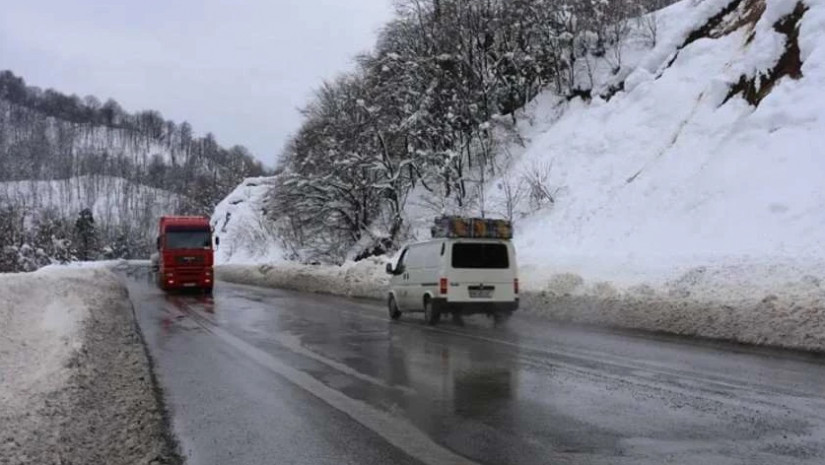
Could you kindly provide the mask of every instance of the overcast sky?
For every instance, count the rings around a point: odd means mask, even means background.
[[[146,109],[159,109],[168,120],[189,121],[200,135],[211,130],[222,145],[242,144],[271,166],[289,134],[297,129],[301,120],[298,111],[322,81],[352,67],[355,54],[371,49],[380,26],[391,16],[391,0],[22,0],[4,2],[0,16],[0,69],[9,69],[24,78],[29,85],[55,89],[68,94],[94,95],[103,101],[111,96],[130,112]]]

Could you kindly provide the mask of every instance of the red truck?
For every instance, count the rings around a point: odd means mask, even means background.
[[[159,234],[157,239],[158,257],[157,274],[159,286],[164,290],[198,289],[211,294],[213,286],[213,258],[212,235],[208,218],[196,216],[165,216],[160,219],[159,226]]]

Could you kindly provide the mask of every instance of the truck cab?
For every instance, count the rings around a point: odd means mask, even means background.
[[[213,271],[213,245],[212,234],[208,218],[196,216],[165,216],[160,219],[157,243],[158,252],[157,257],[157,273],[158,285],[165,291],[189,289],[198,289],[208,293],[212,292],[214,282]]]

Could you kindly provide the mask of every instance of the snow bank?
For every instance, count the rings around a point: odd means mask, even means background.
[[[113,273],[101,266],[81,268],[53,267],[29,274],[0,275],[0,436],[0,463],[110,463],[114,464],[147,463],[156,458],[163,464],[170,455],[159,403],[155,397],[148,362],[134,325],[127,293]]]
[[[303,265],[292,263],[283,263],[256,265],[229,264],[216,267],[216,277],[220,280],[241,284],[287,289],[305,292],[384,300],[389,279],[385,272],[385,260],[369,259],[356,263],[348,262],[343,266],[311,265]]]
[[[637,329],[820,352],[825,351],[825,263],[778,261],[729,264],[720,259],[720,263],[678,270],[674,268],[648,280],[617,282],[586,278],[574,273],[540,271],[528,265],[519,272],[526,291],[522,294],[522,307],[528,311],[550,319]]]
[[[220,238],[220,245],[216,248],[215,259],[217,264],[238,263],[258,263],[279,262],[284,259],[280,243],[271,222],[266,218],[265,205],[266,198],[275,181],[275,177],[260,177],[258,178],[248,178],[217,206],[211,219],[211,223],[215,235]]]
[[[669,270],[634,281],[616,282],[587,279],[578,274],[552,270],[547,267],[523,266],[519,271],[522,288],[520,312],[555,320],[653,331],[812,351],[825,351],[825,262],[786,262],[727,264],[723,261],[700,267],[682,269],[662,267]],[[389,278],[384,272],[385,261],[375,259],[341,266],[309,266],[283,263],[271,265],[225,265],[217,268],[217,278],[229,282],[317,293],[386,300]]]
[[[119,292],[117,284],[110,274],[100,269],[90,269],[86,271],[52,269],[25,275],[0,275],[0,320],[5,328],[0,342],[2,349],[2,368],[3,382],[0,386],[0,397],[5,405],[16,411],[20,407],[27,408],[26,402],[47,393],[57,391],[65,385],[71,373],[67,365],[73,354],[83,347],[82,325],[90,316],[90,309],[98,305],[113,292]]]

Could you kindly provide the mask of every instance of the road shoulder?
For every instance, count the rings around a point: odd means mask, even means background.
[[[29,381],[27,385],[15,385],[10,381],[3,391],[3,403],[9,406],[2,415],[0,463],[46,463],[177,464],[181,462],[165,423],[162,399],[158,394],[150,363],[136,325],[127,291],[111,271],[101,268],[45,270],[37,273],[3,277],[0,288],[4,313],[12,317],[15,340],[5,340],[0,362],[18,379]],[[16,292],[14,298],[8,298],[8,292]]]

